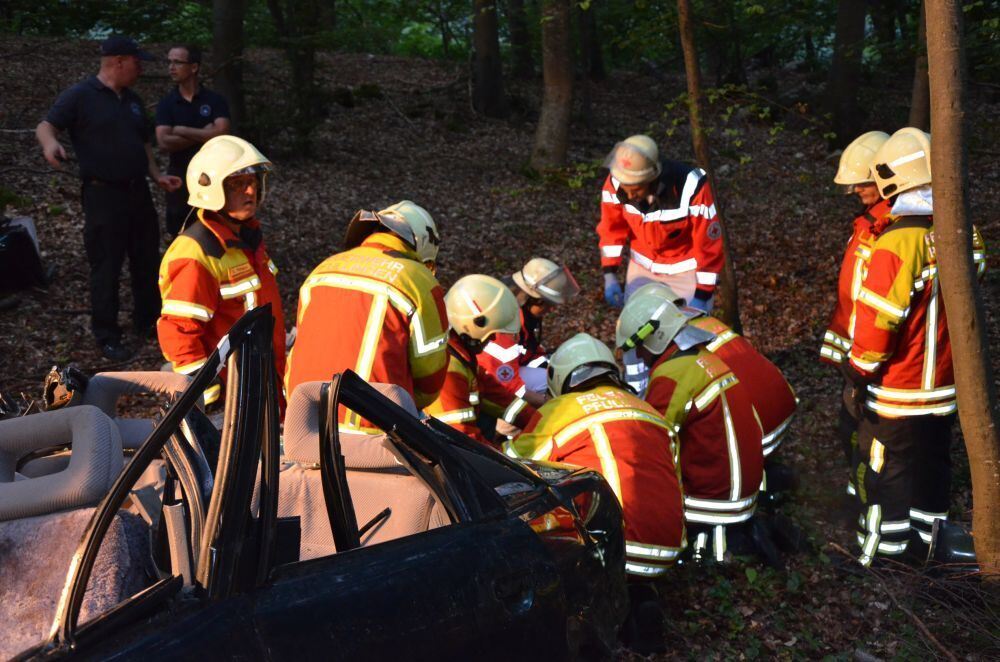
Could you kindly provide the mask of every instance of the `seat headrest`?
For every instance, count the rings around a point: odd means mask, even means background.
[[[117,401],[122,395],[145,393],[179,396],[193,380],[190,376],[178,373],[158,371],[138,371],[134,372],[108,372],[95,374],[89,381],[81,403],[95,406],[111,417],[115,417]]]
[[[321,389],[324,382],[316,381],[303,383],[295,388],[288,402],[284,430],[284,453],[286,459],[301,463],[319,464],[319,410]],[[340,437],[342,451],[347,469],[366,470],[400,469],[400,464],[386,435],[371,435],[341,432]],[[420,416],[412,398],[406,390],[394,384],[373,383],[373,388],[415,417]]]
[[[122,469],[123,459],[121,439],[116,424],[96,407],[81,405],[18,418],[0,421],[0,521],[40,515],[94,504],[106,494]],[[63,471],[25,480],[15,480],[14,471],[17,460],[31,451],[71,442],[72,448],[68,466]]]

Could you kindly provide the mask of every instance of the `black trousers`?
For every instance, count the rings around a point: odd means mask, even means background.
[[[160,299],[157,281],[160,258],[158,217],[145,178],[129,184],[114,184],[97,181],[86,181],[82,187],[82,204],[85,218],[84,243],[90,269],[91,327],[96,340],[101,344],[121,340],[121,330],[118,324],[119,300],[119,281],[123,262],[128,258],[134,304],[133,325],[138,331],[155,324],[160,312]]]
[[[858,431],[859,421],[842,401],[838,416],[837,429],[837,436],[842,448],[849,474],[847,489],[847,493],[853,496],[857,493],[854,478],[854,470],[858,463]]]
[[[176,237],[181,231],[187,219],[189,225],[194,217],[192,209],[187,203],[189,196],[186,184],[183,184],[180,189],[174,192],[167,192],[165,196],[165,227],[171,237]],[[169,174],[177,175],[184,181],[185,173],[170,172]]]
[[[956,415],[885,418],[865,410],[858,431],[858,462],[855,477],[862,513],[859,523],[858,540],[861,547],[861,563],[869,564],[875,555],[897,556],[904,553],[910,544],[928,545],[934,519],[947,519],[950,501],[951,471],[951,430]]]

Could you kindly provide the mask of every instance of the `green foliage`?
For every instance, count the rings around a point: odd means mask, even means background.
[[[1,186],[0,187],[0,212],[1,212],[8,207],[21,208],[27,207],[31,202],[31,200],[16,193],[16,192]]]

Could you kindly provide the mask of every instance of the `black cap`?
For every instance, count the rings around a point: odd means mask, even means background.
[[[149,61],[155,60],[155,57],[149,53],[140,49],[137,43],[132,39],[123,35],[112,35],[103,41],[101,45],[101,56],[135,56],[142,60]]]

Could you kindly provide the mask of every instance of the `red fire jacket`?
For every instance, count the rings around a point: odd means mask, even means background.
[[[621,263],[625,246],[629,245],[630,259],[654,273],[672,274],[696,271],[697,292],[705,299],[711,298],[724,264],[722,229],[717,219],[714,197],[705,172],[699,168],[672,161],[663,161],[661,174],[653,184],[658,203],[650,207],[639,208],[626,201],[615,178],[609,175],[602,189],[601,218],[597,228],[602,267],[616,267]]]

